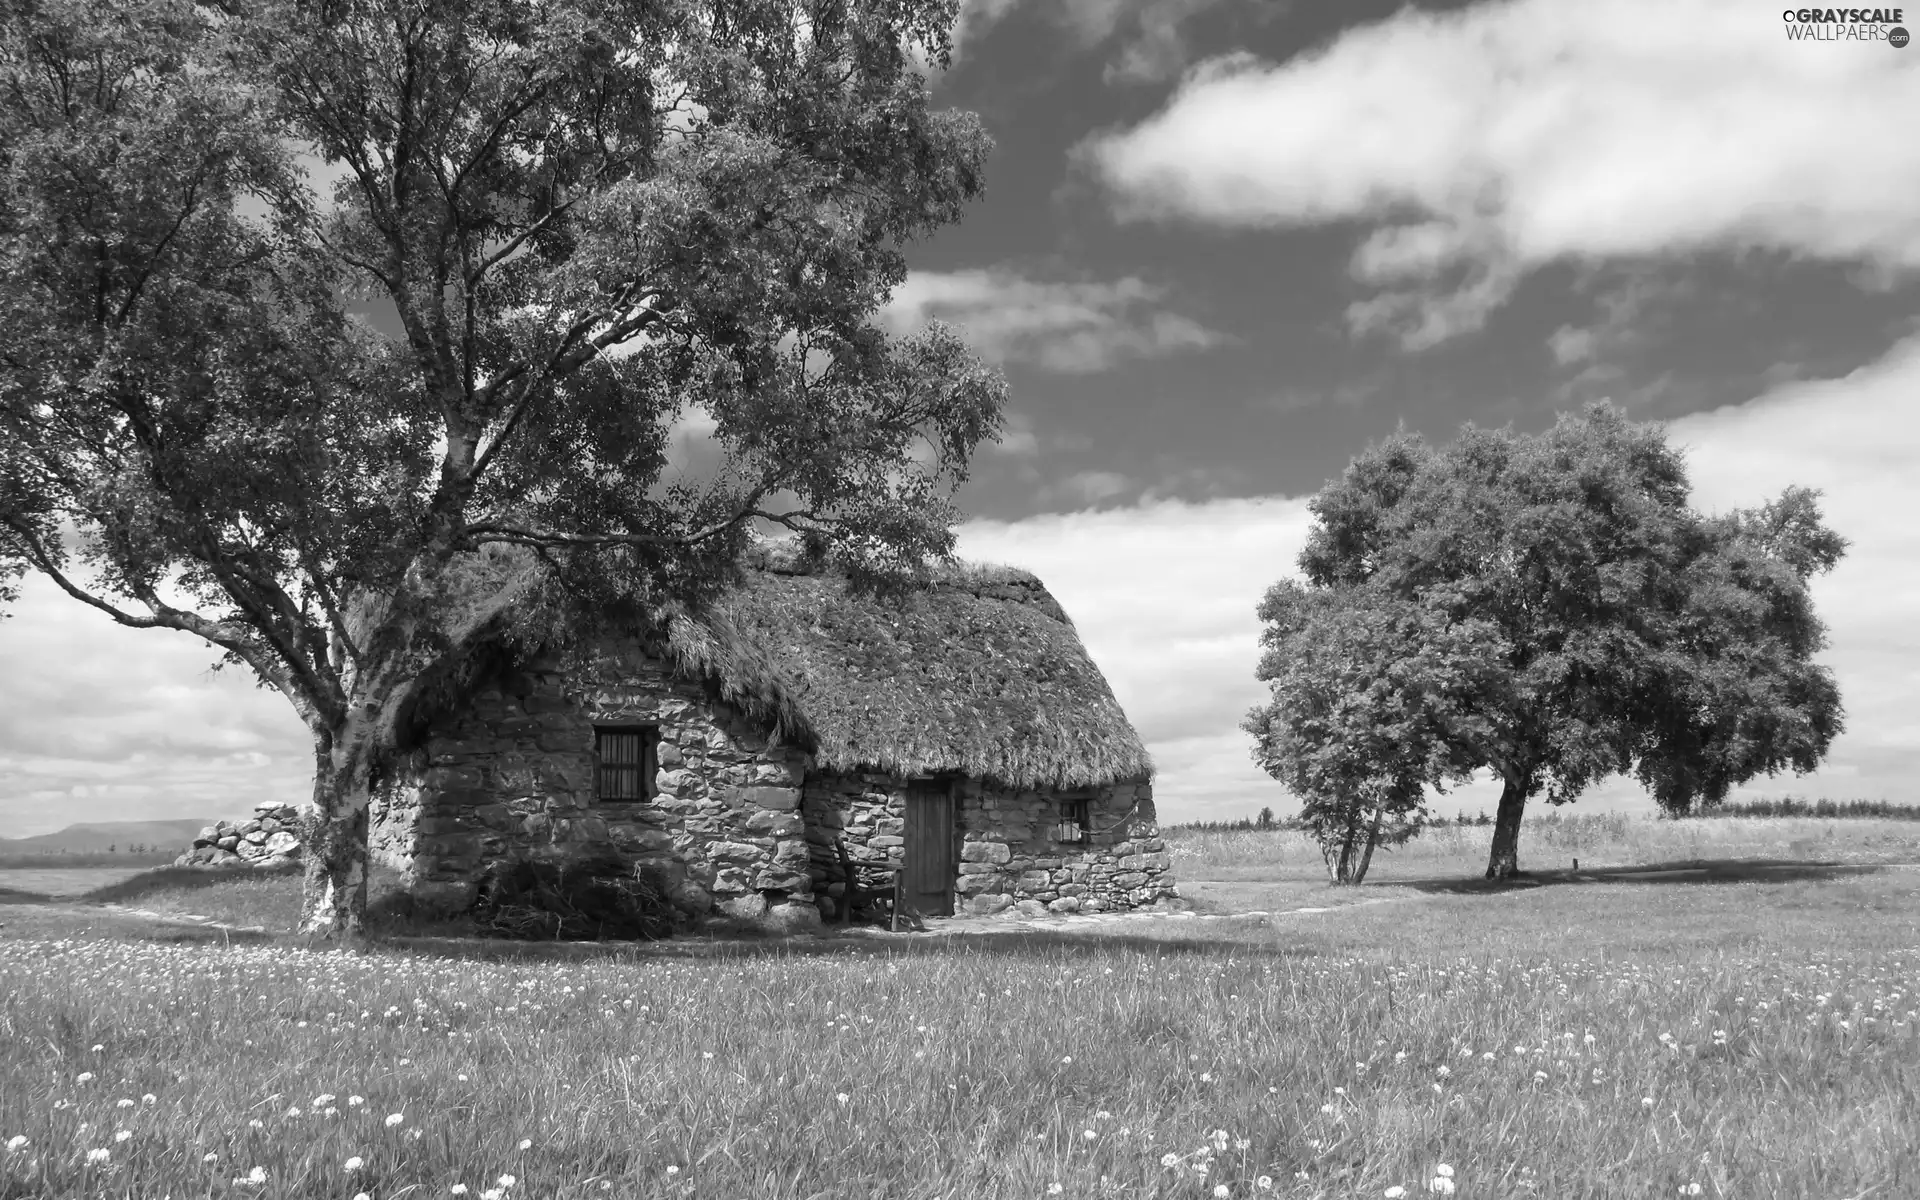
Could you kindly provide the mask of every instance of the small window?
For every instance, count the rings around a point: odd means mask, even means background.
[[[1058,842],[1087,842],[1091,828],[1090,815],[1090,801],[1084,798],[1060,800],[1059,821],[1055,828],[1054,840]]]
[[[659,735],[657,727],[595,727],[596,778],[596,798],[603,802],[636,802],[651,799],[654,791]]]

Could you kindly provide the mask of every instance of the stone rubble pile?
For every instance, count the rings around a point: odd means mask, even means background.
[[[254,806],[253,816],[242,822],[224,821],[203,828],[195,838],[192,849],[175,860],[177,866],[204,867],[276,867],[300,860],[302,849],[298,811],[293,805],[275,801],[264,801]]]

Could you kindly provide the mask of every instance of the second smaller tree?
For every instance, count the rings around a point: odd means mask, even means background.
[[[1254,760],[1302,801],[1301,821],[1319,841],[1333,883],[1358,884],[1364,879],[1376,846],[1402,843],[1416,834],[1425,820],[1424,790],[1467,779],[1475,763],[1457,751],[1459,725],[1474,720],[1459,698],[1491,685],[1482,665],[1497,660],[1498,630],[1483,621],[1447,622],[1429,608],[1355,586],[1310,589],[1291,579],[1271,588],[1260,605],[1263,652],[1257,675],[1270,687],[1270,701],[1250,711],[1243,726],[1255,737]]]

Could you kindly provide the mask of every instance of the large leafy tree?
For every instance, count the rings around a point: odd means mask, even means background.
[[[1475,719],[1465,714],[1466,701],[1499,686],[1491,665],[1500,659],[1499,632],[1486,620],[1451,621],[1438,609],[1353,586],[1309,587],[1291,579],[1272,586],[1259,606],[1263,652],[1256,674],[1269,687],[1270,699],[1250,712],[1243,725],[1254,737],[1253,759],[1301,801],[1301,824],[1318,839],[1333,883],[1358,884],[1364,880],[1376,845],[1402,843],[1421,828],[1426,790],[1468,778],[1477,764],[1454,732]]]
[[[1830,672],[1812,660],[1825,641],[1807,589],[1810,577],[1835,565],[1846,543],[1823,524],[1814,493],[1794,488],[1760,509],[1711,518],[1690,509],[1684,461],[1658,425],[1633,423],[1604,403],[1565,417],[1539,436],[1469,427],[1444,450],[1405,433],[1369,449],[1311,502],[1317,521],[1298,563],[1305,580],[1296,590],[1357,614],[1413,606],[1423,621],[1403,621],[1403,656],[1446,665],[1416,688],[1376,643],[1325,644],[1330,661],[1299,653],[1288,671],[1351,676],[1348,686],[1386,689],[1403,714],[1416,712],[1449,752],[1427,760],[1448,770],[1487,768],[1503,783],[1487,876],[1515,874],[1525,804],[1537,794],[1563,804],[1609,774],[1634,771],[1670,812],[1718,802],[1735,783],[1783,769],[1812,770],[1842,728],[1840,697]],[[1324,754],[1365,765],[1385,759],[1354,731],[1318,742]]]
[[[988,141],[972,115],[932,109],[918,60],[945,63],[955,0],[12,0],[0,40],[0,575],[30,568],[121,624],[195,632],[289,698],[314,737],[315,781],[305,926],[316,933],[353,933],[364,909],[368,798],[413,693],[475,640],[539,604],[572,620],[702,601],[727,584],[751,528],[784,525],[867,581],[901,580],[952,547],[952,495],[978,443],[997,434],[1005,385],[941,327],[889,339],[876,315],[905,273],[902,246],[957,217],[979,190]],[[690,420],[710,426],[719,465],[696,480],[669,465],[674,430]]]

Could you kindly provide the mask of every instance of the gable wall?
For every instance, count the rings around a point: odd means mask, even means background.
[[[717,908],[731,916],[802,926],[816,919],[799,791],[810,757],[794,747],[769,744],[763,730],[726,704],[710,700],[703,685],[673,678],[662,663],[631,647],[605,647],[570,682],[555,661],[534,661],[479,689],[466,707],[434,722],[421,749],[403,763],[376,797],[372,841],[376,857],[407,870],[415,897],[446,909],[465,908],[487,863],[506,856],[561,861],[608,850],[656,869],[666,881],[677,910],[693,918]],[[594,799],[594,723],[657,724],[660,731],[658,793],[648,802],[611,804]]]

